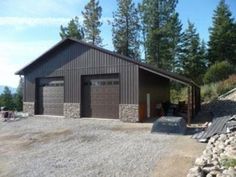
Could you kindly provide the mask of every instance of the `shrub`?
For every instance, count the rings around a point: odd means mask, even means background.
[[[234,74],[230,76],[225,80],[214,83],[206,84],[202,86],[201,87],[201,101],[207,102],[211,101],[215,99],[219,96],[235,88],[236,88],[236,74]],[[172,103],[177,103],[180,101],[187,100],[188,93],[186,87],[184,87],[179,89],[173,88],[172,88],[170,92],[171,100]]]
[[[176,90],[178,89],[171,89],[170,92],[170,97],[171,103],[179,104],[177,103],[180,101],[188,100],[187,99],[187,95],[188,97],[187,92],[188,94],[187,89],[188,88],[184,87],[183,88]]]
[[[211,101],[218,97],[220,95],[224,94],[234,88],[236,88],[236,74],[229,76],[229,78],[223,81],[222,81],[215,83],[208,84],[201,87],[201,95],[202,101]]]
[[[219,62],[212,65],[208,70],[204,76],[204,78],[203,79],[205,84],[206,84],[219,81],[223,80],[227,78],[228,78],[228,76],[234,73],[234,67],[232,65],[225,61],[221,61],[223,62]]]
[[[201,97],[202,101],[206,102],[211,101],[217,98],[218,94],[217,93],[217,84],[207,84],[209,85],[205,85],[201,87]]]
[[[234,88],[236,88],[236,74],[230,76],[229,77],[227,80],[222,81],[218,83],[217,91],[218,95],[221,95],[229,91]]]
[[[227,168],[231,167],[235,167],[236,165],[236,159],[230,158],[225,158],[221,160],[221,165]]]

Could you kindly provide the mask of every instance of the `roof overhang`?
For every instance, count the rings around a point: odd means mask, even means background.
[[[155,74],[168,79],[171,80],[175,81],[176,82],[180,83],[184,85],[190,85],[190,84],[180,80],[166,75],[153,70],[147,68],[142,66],[139,66],[140,68],[147,71]]]

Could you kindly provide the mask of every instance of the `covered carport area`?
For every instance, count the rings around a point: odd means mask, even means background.
[[[178,83],[187,87],[186,97],[187,97],[185,105],[186,105],[186,114],[185,118],[187,123],[190,124],[195,116],[199,111],[201,107],[200,87],[193,81],[190,79],[180,75],[174,73],[159,69],[151,67],[148,65],[143,64],[142,66],[139,66],[141,72],[139,72],[139,96],[140,101],[139,105],[140,109],[139,114],[140,112],[140,118],[141,122],[147,120],[145,119],[149,117],[148,115],[150,115],[150,111],[148,111],[148,105],[151,105],[152,108],[156,106],[157,105],[153,105],[152,106],[153,102],[152,100],[149,104],[148,99],[152,99],[152,94],[153,95],[157,97],[154,98],[156,102],[153,103],[157,103],[170,102],[170,82],[174,82]],[[146,83],[149,82],[147,78],[151,78],[144,72],[152,73],[151,77],[155,78],[155,77],[159,79],[154,79],[150,81],[150,84]],[[147,97],[146,102],[142,101],[144,100],[144,93],[145,93]],[[150,95],[147,94],[151,92],[151,97],[151,98],[147,98],[150,97]],[[143,88],[145,84],[146,88],[144,90]],[[147,88],[147,85],[151,86],[149,87],[151,88]],[[144,78],[143,80],[141,79]],[[144,84],[141,83],[143,82]]]

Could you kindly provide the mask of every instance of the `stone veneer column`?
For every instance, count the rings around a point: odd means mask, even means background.
[[[137,104],[120,104],[119,107],[119,119],[125,122],[138,122],[139,120],[139,105]]]
[[[80,103],[64,103],[64,117],[67,118],[80,118]]]
[[[24,113],[28,113],[30,116],[34,115],[35,112],[34,107],[34,102],[23,102],[23,111]]]

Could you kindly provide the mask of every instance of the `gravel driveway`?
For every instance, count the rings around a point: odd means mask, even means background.
[[[165,165],[160,165],[165,157],[176,151],[175,142],[182,142],[181,136],[158,134],[150,134],[151,124],[131,123],[123,123],[118,120],[86,119],[66,119],[51,117],[42,117],[38,118],[30,118],[12,122],[0,122],[0,177],[35,177],[33,176],[51,177],[58,176],[56,177],[99,176],[114,176],[121,177],[125,176],[133,177],[158,176],[158,174],[162,174],[161,170],[168,170],[166,169],[157,169],[158,166],[165,167]],[[192,156],[192,161],[203,152],[201,148]],[[191,150],[194,146],[196,150],[200,148],[191,143]],[[189,167],[193,166],[190,162]],[[190,168],[187,166],[186,171]]]

